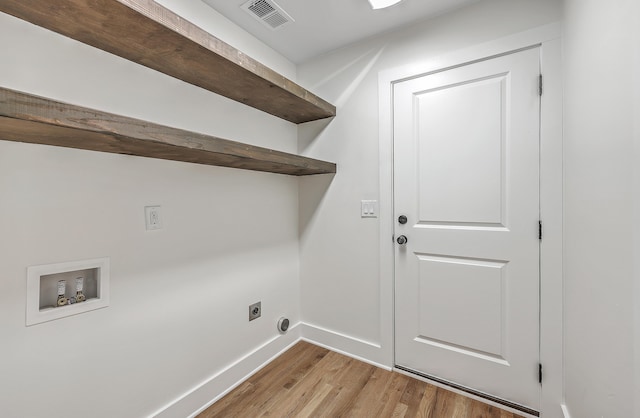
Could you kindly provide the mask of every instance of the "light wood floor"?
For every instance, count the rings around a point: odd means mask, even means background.
[[[224,417],[362,417],[366,418],[389,417],[460,418],[522,418],[513,414],[395,372],[390,372],[305,342],[300,342],[199,415],[199,418]]]

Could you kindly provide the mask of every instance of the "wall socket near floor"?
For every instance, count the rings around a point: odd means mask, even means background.
[[[261,302],[259,301],[249,306],[249,321],[251,321],[260,317],[261,315]]]

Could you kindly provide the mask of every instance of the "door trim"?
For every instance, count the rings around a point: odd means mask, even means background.
[[[562,112],[561,28],[559,23],[553,23],[504,38],[461,50],[420,63],[406,65],[380,72],[378,77],[379,91],[379,171],[380,189],[379,193],[380,239],[380,318],[382,346],[389,364],[395,364],[394,296],[393,190],[393,85],[398,82],[528,48],[539,46],[541,53],[541,69],[545,86],[541,101],[540,127],[540,209],[544,232],[540,248],[540,358],[545,371],[541,388],[540,413],[543,418],[560,416],[563,399],[563,360],[562,355],[563,293],[562,274],[563,230],[563,182],[558,180],[563,178]]]

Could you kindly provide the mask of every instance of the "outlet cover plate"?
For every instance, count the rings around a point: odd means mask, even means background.
[[[162,229],[162,225],[161,206],[145,206],[145,224],[147,230],[153,230]]]
[[[250,305],[249,308],[249,321],[251,321],[260,317],[261,315],[261,302],[257,302],[255,303]]]

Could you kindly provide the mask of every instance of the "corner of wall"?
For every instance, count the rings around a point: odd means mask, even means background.
[[[287,334],[277,336],[265,343],[248,354],[196,386],[189,391],[151,415],[157,418],[173,418],[194,417],[223,397],[270,363],[294,345],[300,340],[301,327],[299,323],[289,329]]]
[[[393,365],[391,359],[385,358],[383,346],[377,343],[368,341],[341,333],[308,323],[301,323],[301,338],[306,341],[345,355],[386,370],[391,370]]]

